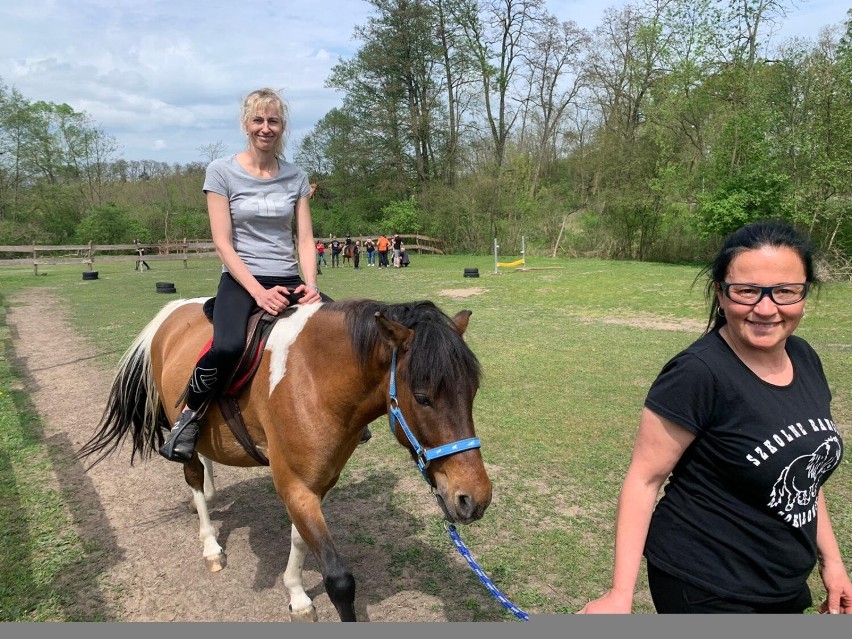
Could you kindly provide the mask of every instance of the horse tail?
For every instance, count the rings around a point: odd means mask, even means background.
[[[175,309],[192,300],[177,300],[166,305],[160,311],[139,334],[120,360],[111,388],[106,406],[95,434],[77,453],[78,459],[96,455],[91,468],[114,452],[130,432],[132,439],[131,466],[137,454],[143,459],[147,459],[164,441],[163,430],[169,427],[167,417],[159,401],[159,395],[154,380],[151,362],[151,346],[154,336],[166,319]]]

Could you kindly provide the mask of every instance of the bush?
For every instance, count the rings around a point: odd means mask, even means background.
[[[76,228],[75,235],[77,242],[82,243],[93,242],[97,244],[112,244],[131,243],[135,239],[147,240],[145,227],[126,210],[119,207],[114,204],[108,204],[90,209]]]

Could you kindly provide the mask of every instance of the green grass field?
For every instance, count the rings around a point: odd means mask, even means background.
[[[465,308],[474,311],[466,337],[486,372],[475,406],[477,432],[494,486],[494,502],[483,520],[460,531],[477,560],[509,598],[530,613],[571,613],[609,587],[615,506],[645,393],[665,361],[700,335],[707,320],[702,286],[693,286],[697,267],[611,261],[528,259],[529,271],[493,273],[493,260],[487,256],[414,256],[409,269],[326,268],[319,279],[321,289],[336,299],[367,297],[389,302],[431,299],[450,315]],[[26,269],[0,269],[0,532],[4,552],[0,554],[0,620],[63,620],[60,578],[92,552],[69,534],[63,495],[39,489],[39,473],[48,472],[51,457],[40,437],[40,422],[22,388],[23,372],[8,363],[16,345],[4,320],[13,293],[25,287],[46,287],[69,304],[77,332],[92,344],[96,365],[111,368],[137,333],[171,296],[156,294],[154,281],[174,281],[180,298],[214,295],[219,275],[218,262],[156,262],[152,271],[137,273],[130,263],[97,265],[99,280],[82,281],[80,267],[49,267],[38,277]],[[807,314],[798,331],[821,355],[834,397],[833,416],[849,442],[852,437],[852,284],[832,284],[809,301]],[[371,488],[358,482],[376,469],[416,477],[416,468],[388,433],[386,421],[373,425],[374,440],[353,458],[336,492],[356,497]],[[852,506],[847,493],[852,481],[852,455],[847,455],[825,489],[833,521],[848,567],[852,568]],[[401,573],[407,566],[423,574],[422,589],[440,592],[444,565],[426,566],[421,552],[394,546],[391,565]],[[420,546],[444,557],[449,544],[435,509],[418,515],[410,527]],[[509,619],[497,606],[462,597],[457,605],[473,610],[476,620]],[[365,524],[346,531],[361,544],[385,544],[380,530]],[[635,612],[654,612],[647,595],[640,591]],[[464,267],[479,267],[480,278],[463,278]],[[821,583],[813,578],[814,600],[822,599]],[[482,589],[471,572],[470,593]],[[401,507],[410,498],[400,493]]]

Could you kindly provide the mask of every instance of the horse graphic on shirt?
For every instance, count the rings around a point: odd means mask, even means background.
[[[795,505],[806,506],[816,498],[821,482],[821,478],[839,464],[841,456],[841,449],[839,441],[835,435],[826,439],[811,455],[803,455],[793,460],[781,473],[772,490],[771,499],[767,506],[774,508],[783,505],[786,512],[791,511]]]

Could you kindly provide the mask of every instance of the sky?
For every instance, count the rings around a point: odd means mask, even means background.
[[[117,155],[127,160],[151,160],[183,163],[205,161],[203,148],[220,142],[228,152],[238,152],[246,146],[237,121],[241,98],[251,90],[266,86],[281,89],[290,107],[290,139],[286,153],[289,158],[298,144],[330,109],[340,106],[342,95],[324,85],[335,63],[352,57],[360,45],[353,37],[355,26],[365,24],[371,13],[371,5],[361,0],[320,0],[255,3],[227,0],[0,0],[0,81],[8,88],[16,88],[27,100],[66,103],[76,111],[88,113],[96,125],[117,141]],[[775,38],[802,37],[815,39],[822,27],[844,23],[849,0],[798,0]],[[561,20],[572,20],[589,30],[599,25],[606,7],[622,7],[628,0],[546,0],[547,9]]]

